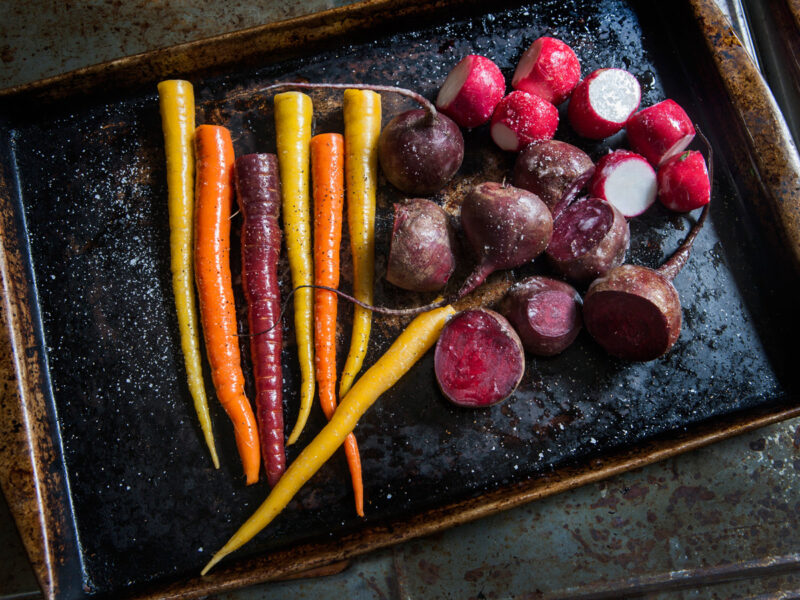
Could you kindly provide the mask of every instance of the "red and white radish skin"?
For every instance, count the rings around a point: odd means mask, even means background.
[[[603,199],[615,206],[626,218],[635,217],[643,213],[655,202],[657,193],[657,180],[655,171],[643,156],[627,150],[616,150],[603,156],[598,162],[589,187],[589,194],[594,197]]]
[[[452,119],[459,125],[466,128],[473,128],[488,122],[495,108],[505,94],[505,80],[498,66],[491,59],[478,55],[468,55],[459,62],[448,75],[439,92],[435,103],[437,108]]]
[[[519,335],[525,349],[536,356],[553,356],[562,352],[575,340],[582,326],[581,309],[581,299],[576,289],[563,281],[541,276],[533,276],[523,280],[512,286],[501,303],[500,312],[506,316]]]
[[[630,242],[630,231],[626,218],[611,204],[598,198],[584,198],[576,201],[563,211],[554,224],[552,237],[546,253],[549,261],[554,268],[568,279],[580,283],[587,282],[606,273],[623,262]]]
[[[438,205],[427,199],[411,199],[401,204],[394,204],[395,214],[387,267],[386,280],[403,289],[422,292],[436,291],[444,288],[455,268],[454,236],[447,213]]]
[[[658,171],[658,197],[661,203],[671,210],[678,212],[687,212],[705,205],[710,201],[711,188],[708,171],[704,157],[699,151],[686,151],[665,163]]]
[[[559,117],[557,108],[551,103],[536,95],[520,91],[514,91],[501,100],[495,109],[491,119],[490,133],[492,138],[500,148],[507,151],[516,152],[535,141],[552,139],[558,126]]]
[[[525,366],[523,347],[519,337],[510,324],[503,316],[489,309],[476,309],[462,312],[453,317],[444,328],[437,342],[434,355],[434,368],[437,381],[442,392],[449,401],[459,406],[477,408],[493,405],[509,397],[517,387],[523,375]]]
[[[546,204],[554,218],[571,202],[590,179],[595,170],[595,166],[589,155],[575,146],[559,140],[547,140],[530,144],[518,155],[513,170],[512,185],[533,192]]]
[[[641,110],[629,119],[626,125],[627,138],[631,148],[636,152],[642,155],[655,167],[659,167],[671,158],[685,150],[694,138],[696,133],[695,129],[686,112],[674,100],[668,99],[649,107]]]
[[[628,120],[638,109],[641,98],[641,89],[637,78],[624,69],[608,68],[596,70],[578,84],[572,94],[568,108],[568,118],[573,128],[580,136],[592,139],[600,139],[613,135],[622,129]]]
[[[580,63],[574,51],[564,42],[555,38],[547,37],[541,37],[535,41],[522,56],[517,66],[512,79],[512,88],[539,96],[555,105],[561,104],[568,98],[580,79]]]

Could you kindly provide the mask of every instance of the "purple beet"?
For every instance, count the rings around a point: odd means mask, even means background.
[[[622,214],[610,203],[594,198],[585,198],[576,201],[564,210],[555,221],[552,238],[547,250],[547,256],[553,267],[567,278],[576,282],[587,282],[606,273],[613,268],[622,264],[630,242],[630,233],[628,223]]]
[[[472,291],[485,280],[487,276],[496,270],[516,268],[532,260],[547,248],[553,229],[552,217],[545,204],[533,193],[514,187],[492,182],[485,182],[474,187],[464,200],[461,210],[461,223],[466,237],[479,259],[477,267],[467,279],[458,294],[459,298]]]
[[[456,405],[467,407],[483,407],[498,403],[512,394],[521,380],[525,368],[523,348],[520,339],[509,323],[502,315],[487,309],[475,309],[459,313],[445,326],[435,348],[434,365],[437,381],[444,395]]]
[[[454,237],[447,213],[435,203],[425,199],[410,199],[404,203],[394,205],[395,215],[387,268],[386,278],[390,283],[407,290],[423,292],[436,291],[444,288],[455,268]]]
[[[506,316],[519,335],[525,349],[536,356],[553,356],[565,350],[576,338],[582,326],[581,309],[581,300],[577,291],[565,282],[541,276],[532,276],[517,283],[509,290],[501,306],[501,313]]]
[[[570,204],[594,173],[595,167],[590,157],[580,149],[568,143],[556,140],[547,140],[530,144],[519,154],[515,163],[512,180],[513,185],[537,194],[550,210],[554,219]]]
[[[378,155],[382,170],[390,183],[407,194],[426,196],[437,192],[445,186],[461,165],[464,155],[464,141],[460,129],[450,118],[438,112],[424,109],[413,109],[400,114],[393,118],[381,132],[378,145]]]
[[[615,268],[591,284],[584,299],[584,319],[587,329],[594,339],[610,354],[630,361],[648,361],[662,356],[672,347],[679,337],[681,328],[681,306],[679,296],[672,281],[688,260],[693,242],[704,223],[708,209],[707,204],[686,239],[673,256],[657,270],[635,265],[623,265]]]

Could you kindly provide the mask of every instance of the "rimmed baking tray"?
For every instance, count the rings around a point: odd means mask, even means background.
[[[798,288],[800,173],[797,157],[768,90],[713,2],[693,0],[661,6],[619,0],[521,3],[405,2],[379,0],[130,58],[0,93],[0,212],[4,334],[0,348],[4,392],[0,420],[0,480],[46,597],[191,597],[306,571],[652,462],[798,413],[793,302]],[[520,55],[535,38],[547,34],[567,40],[581,57],[583,74],[605,66],[627,67],[643,84],[643,106],[670,96],[685,106],[715,146],[716,179],[711,214],[688,266],[675,282],[684,303],[684,327],[678,344],[664,359],[636,365],[608,358],[584,333],[564,355],[546,360],[529,359],[521,387],[511,400],[483,411],[450,408],[436,389],[429,355],[369,411],[357,429],[364,467],[368,516],[361,520],[353,514],[346,466],[340,455],[316,475],[272,526],[205,578],[197,576],[202,565],[266,496],[266,484],[244,487],[227,419],[215,405],[213,417],[224,466],[216,472],[207,457],[185,385],[170,287],[163,148],[155,85],[161,78],[184,77],[195,83],[199,121],[228,125],[238,153],[274,150],[271,99],[259,89],[278,80],[353,81],[406,85],[432,98],[451,66],[468,52],[490,56],[509,78]],[[656,207],[632,223],[631,262],[656,266],[677,247],[693,220]],[[507,177],[514,158],[495,149],[485,128],[466,132],[467,156],[456,180],[435,199],[456,214],[460,195],[474,181]],[[378,202],[378,301],[397,305],[425,299],[396,291],[382,281],[392,208],[401,196],[382,181]],[[342,130],[339,95],[313,91],[317,132]],[[626,142],[622,135],[598,144],[576,138],[563,118],[556,137],[578,144],[595,157]],[[404,323],[376,317],[370,358],[385,350]],[[290,344],[285,351],[287,421],[292,423],[297,410],[295,358]],[[384,121],[411,104],[385,94]],[[340,350],[348,345],[350,308],[341,306]],[[324,418],[316,408],[299,447],[321,426]],[[547,269],[536,264],[512,275]]]

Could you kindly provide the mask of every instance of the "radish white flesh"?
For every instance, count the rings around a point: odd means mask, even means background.
[[[552,139],[558,126],[558,110],[554,105],[538,96],[521,91],[514,91],[501,100],[497,106],[492,116],[490,133],[496,144],[503,150],[517,152],[532,142],[537,141]]]
[[[436,107],[462,127],[472,128],[484,124],[489,120],[496,106],[502,98],[505,91],[505,81],[501,71],[494,62],[484,56],[470,55],[460,61],[448,75],[437,96]]]
[[[595,197],[602,198],[613,205],[627,218],[635,217],[643,213],[655,202],[657,194],[657,182],[656,173],[643,156],[624,150],[619,150],[606,155],[599,160],[590,187],[590,194]]]
[[[643,156],[655,167],[659,167],[671,158],[681,153],[691,143],[696,133],[694,126],[685,111],[673,100],[668,99],[638,112],[629,119],[626,125],[626,129],[628,140],[632,149]]]
[[[513,88],[537,95],[557,106],[568,98],[580,79],[580,63],[573,50],[566,44],[560,40],[548,37],[541,37],[534,42],[521,58],[515,71],[512,81]]]
[[[568,116],[571,124],[579,135],[592,139],[601,139],[620,131],[630,117],[638,108],[641,98],[641,90],[637,79],[625,70],[612,68],[596,70],[575,87],[568,109]]]

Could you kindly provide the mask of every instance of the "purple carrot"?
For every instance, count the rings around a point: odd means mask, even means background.
[[[238,202],[243,216],[242,239],[242,283],[248,307],[248,322],[251,333],[250,342],[256,393],[256,412],[263,459],[269,485],[274,486],[285,470],[284,430],[282,408],[282,329],[280,325],[280,297],[277,268],[281,244],[281,231],[279,226],[280,194],[277,156],[270,154],[248,154],[237,159],[235,165],[235,178]]]

